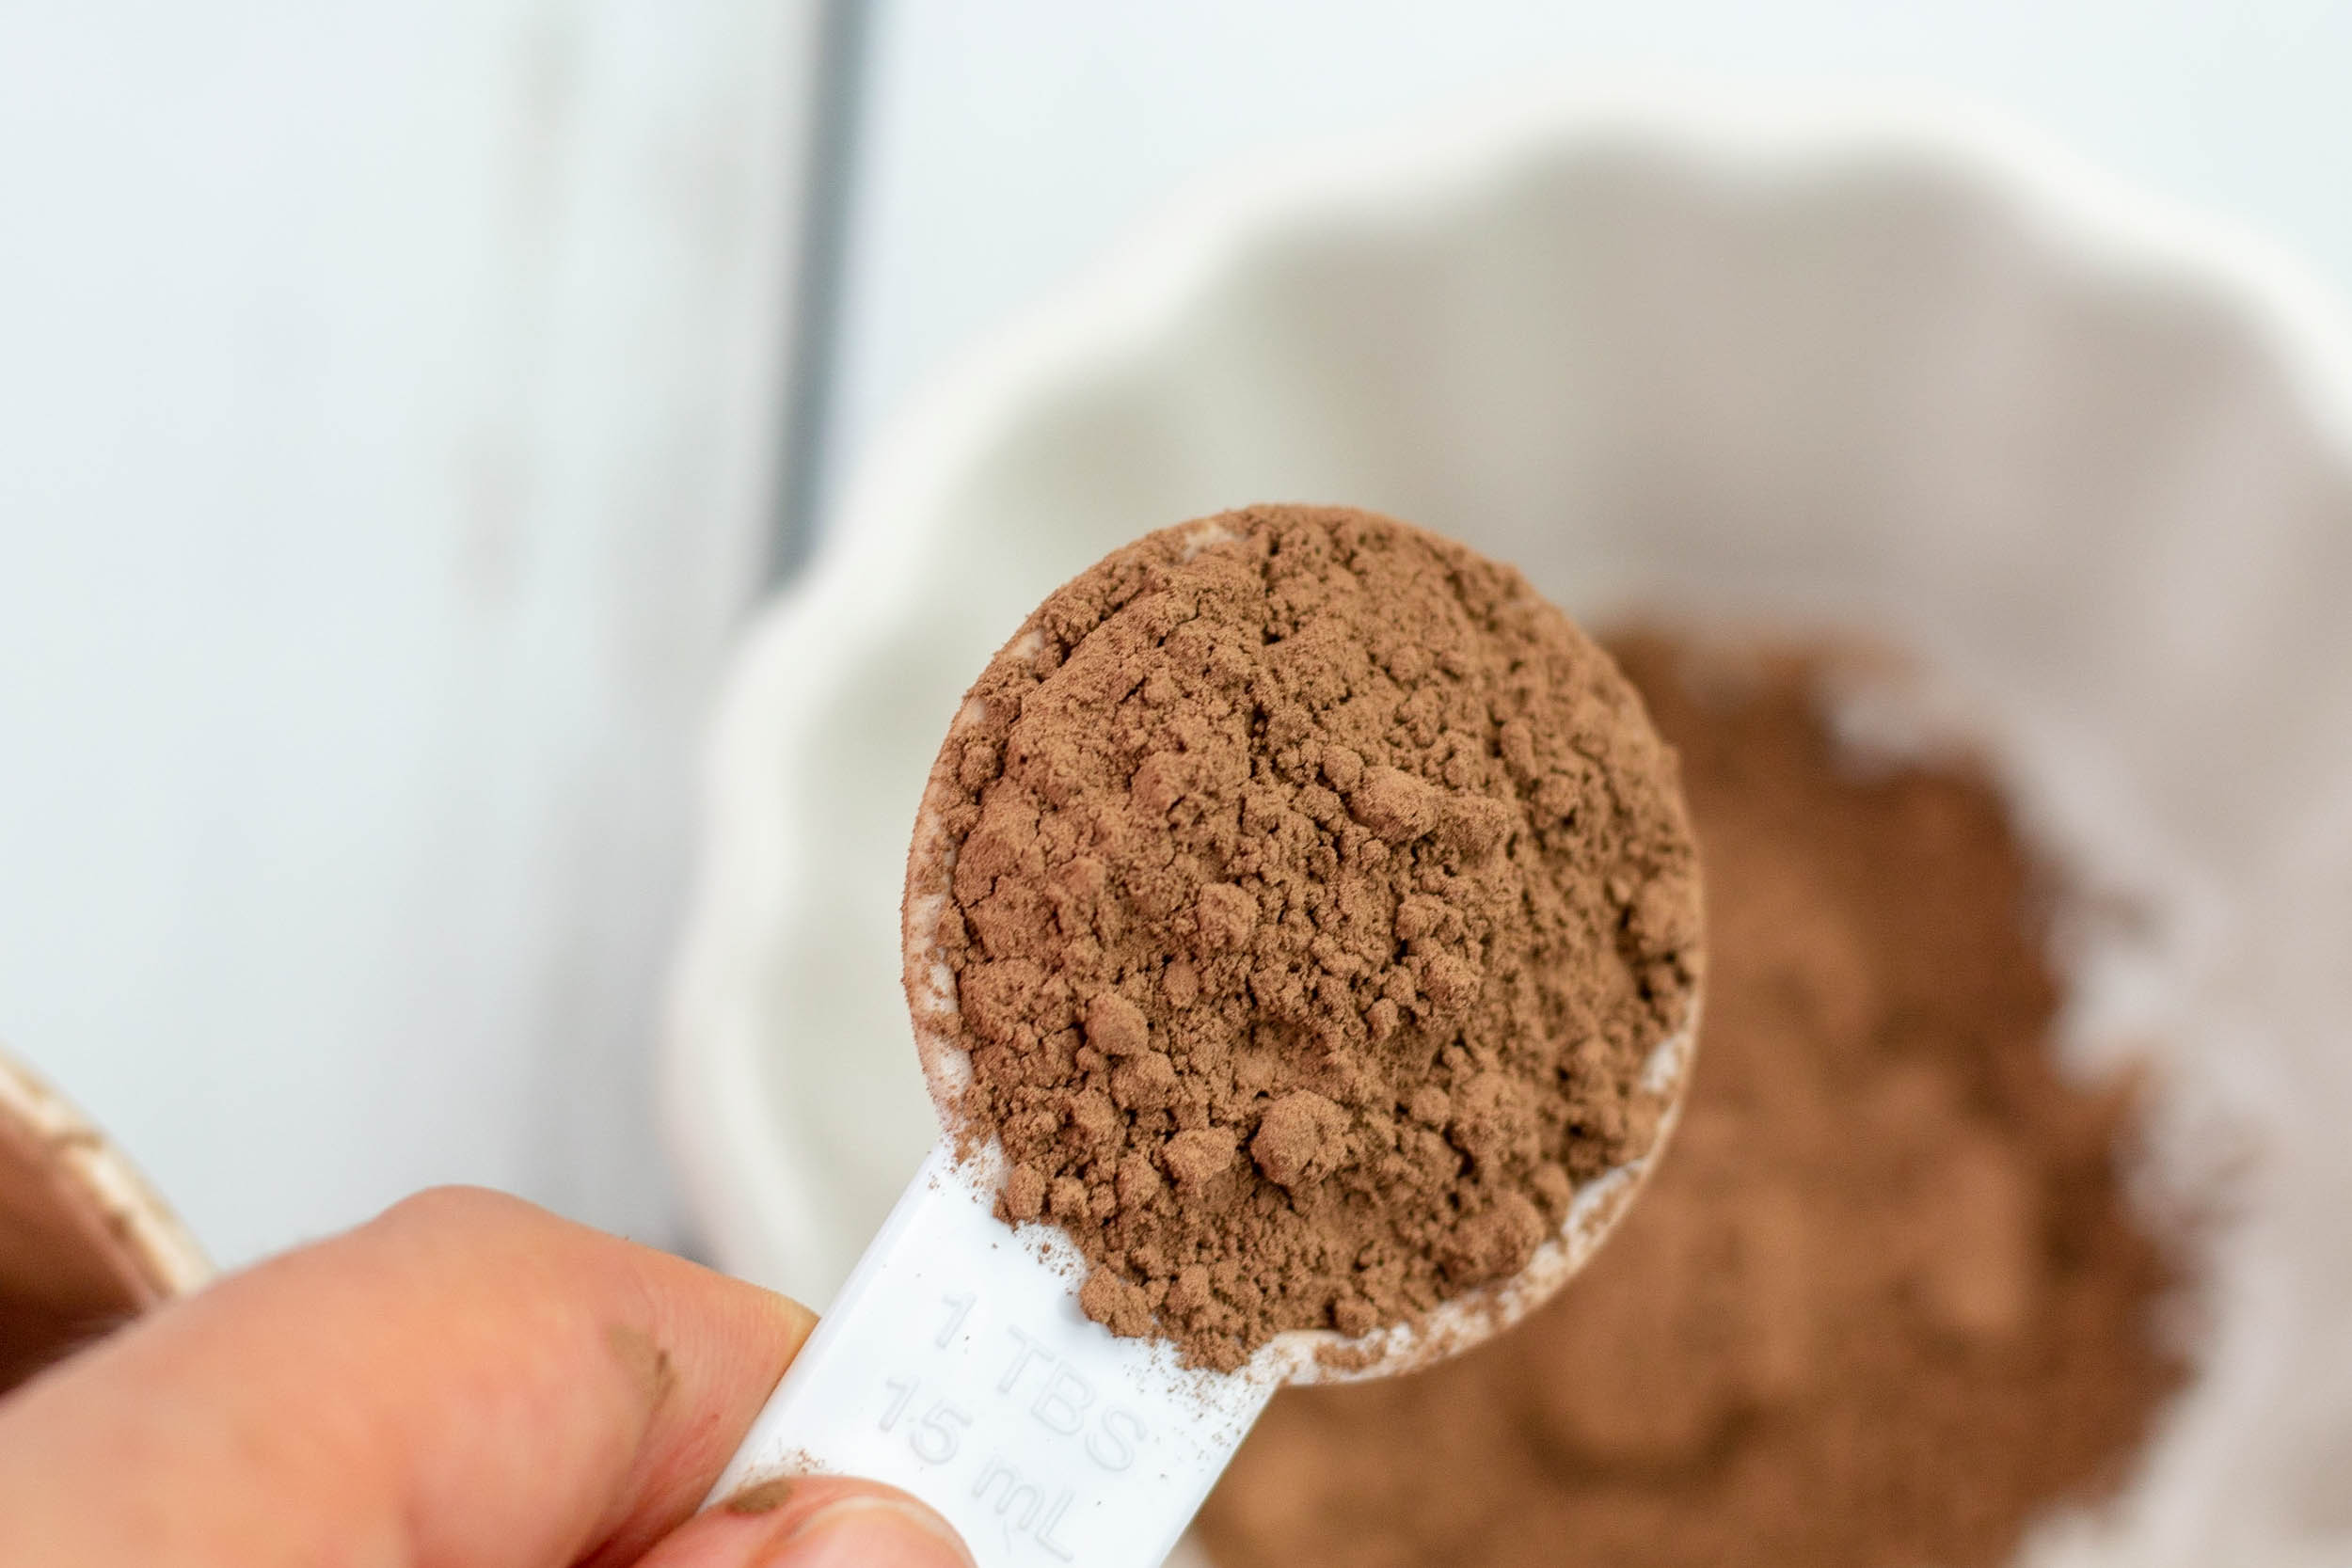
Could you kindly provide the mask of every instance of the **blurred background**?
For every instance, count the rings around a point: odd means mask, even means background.
[[[648,1241],[685,1243],[648,1110],[662,985],[690,872],[698,742],[733,630],[819,542],[845,478],[927,382],[1193,181],[1273,148],[1361,132],[1535,74],[1702,71],[1771,80],[1886,81],[1979,99],[2035,122],[2134,182],[2226,213],[2299,250],[2339,290],[2352,289],[2352,8],[2317,0],[1754,5],[1510,0],[1086,5],[1077,0],[413,0],[408,6],[16,0],[0,9],[0,1033],[123,1141],[220,1261],[230,1264],[353,1221],[421,1184],[485,1181]]]

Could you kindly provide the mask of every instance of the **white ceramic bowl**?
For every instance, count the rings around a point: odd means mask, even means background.
[[[2192,1189],[2232,1169],[2236,1218],[2216,1236],[2200,1374],[2118,1508],[2042,1532],[2037,1561],[2251,1564],[2352,1560],[2352,341],[2296,270],[2223,227],[2120,188],[2029,138],[1960,110],[1903,104],[1565,92],[1236,176],[1138,237],[1088,284],[970,362],[866,467],[817,567],[770,610],[744,649],[715,744],[699,900],[679,972],[667,1076],[672,1145],[702,1228],[724,1265],[820,1302],[837,1283],[933,1133],[898,987],[897,895],[924,770],[965,684],[1045,591],[1142,530],[1255,499],[1343,500],[1395,513],[1516,562],[1571,612],[1831,625],[1890,637],[1938,674],[1906,711],[1942,707],[1992,748],[2041,834],[2134,920],[2076,923],[2065,955],[2081,988],[2066,1047],[2086,1059],[2139,1052],[2161,1074],[2159,1178]]]

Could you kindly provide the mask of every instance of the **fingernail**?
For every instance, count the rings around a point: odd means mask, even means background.
[[[809,1515],[764,1560],[763,1568],[972,1568],[972,1558],[947,1526],[928,1511],[892,1497],[850,1497],[828,1504]]]

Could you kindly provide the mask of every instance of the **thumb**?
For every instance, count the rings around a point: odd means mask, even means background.
[[[934,1512],[903,1492],[870,1481],[834,1476],[783,1477],[755,1484],[681,1526],[641,1560],[638,1568],[973,1568],[973,1559],[950,1526]]]

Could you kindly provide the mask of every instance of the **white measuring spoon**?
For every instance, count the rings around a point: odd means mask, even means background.
[[[1471,1345],[1532,1309],[1581,1266],[1626,1207],[1644,1163],[1620,1167],[1581,1192],[1566,1224],[1518,1276],[1447,1303],[1422,1324],[1346,1340],[1329,1331],[1281,1334],[1232,1374],[1184,1368],[1164,1340],[1117,1338],[1080,1312],[1076,1292],[1085,1266],[1070,1241],[1051,1226],[1006,1227],[992,1212],[993,1188],[944,1145],[930,1154],[761,1414],[712,1493],[713,1501],[771,1476],[815,1472],[850,1474],[892,1483],[923,1499],[959,1528],[982,1568],[1085,1563],[1089,1568],[1141,1568],[1164,1560],[1266,1402],[1279,1385],[1391,1374]]]
[[[1624,1212],[1670,1128],[1689,1075],[1696,998],[1681,1031],[1652,1051],[1640,1088],[1662,1109],[1658,1138],[1641,1157],[1583,1185],[1564,1224],[1518,1274],[1451,1300],[1421,1321],[1349,1339],[1328,1330],[1280,1334],[1232,1374],[1184,1367],[1167,1341],[1116,1337],[1082,1314],[1076,1295],[1087,1268],[1073,1242],[1048,1223],[1009,1227],[992,1212],[1005,1160],[994,1145],[962,1160],[945,1139],[926,1160],[721,1476],[711,1500],[776,1475],[829,1472],[883,1481],[920,1497],[959,1528],[982,1568],[1085,1564],[1089,1568],[1145,1568],[1165,1559],[1272,1393],[1281,1385],[1391,1375],[1470,1347],[1537,1307],[1583,1265]],[[951,1116],[972,1069],[958,1043],[954,977],[933,944],[953,856],[921,851],[946,846],[935,812],[924,810],[912,864],[939,866],[937,886],[910,885],[903,922],[909,998],[927,1080],[944,1117]]]

